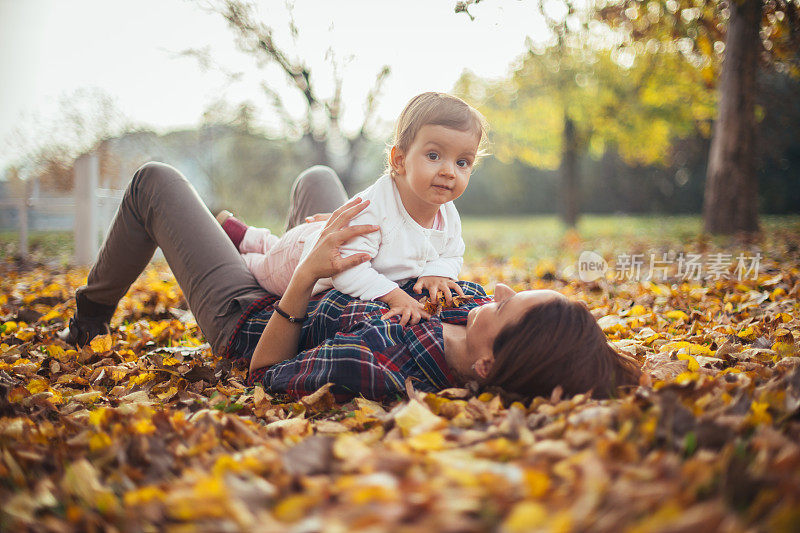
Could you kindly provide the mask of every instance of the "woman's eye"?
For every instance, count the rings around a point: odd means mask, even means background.
[[[435,152],[431,152],[427,154],[427,156],[430,160],[435,161],[439,159],[439,155]]]

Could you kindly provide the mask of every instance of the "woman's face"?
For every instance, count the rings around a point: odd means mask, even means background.
[[[475,355],[475,361],[488,354],[493,358],[492,347],[495,339],[499,333],[507,326],[517,322],[531,307],[555,298],[565,298],[562,294],[552,290],[528,290],[517,293],[505,284],[499,283],[495,286],[494,301],[470,310],[467,316],[466,331],[466,340],[469,353]]]

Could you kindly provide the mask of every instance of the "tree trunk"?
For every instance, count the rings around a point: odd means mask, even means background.
[[[737,232],[757,232],[759,228],[758,215],[758,185],[755,170],[755,78],[760,47],[759,32],[762,13],[761,0],[729,0],[730,18],[727,32],[725,54],[720,78],[718,116],[714,126],[706,178],[703,213],[705,231],[712,233],[731,234]]]
[[[359,133],[354,136],[347,139],[348,149],[347,157],[345,165],[340,173],[340,177],[343,185],[348,194],[355,194],[351,189],[354,188],[356,177],[356,170],[363,157],[362,152],[367,142],[367,138],[363,127]]]
[[[578,144],[575,124],[568,114],[565,114],[561,168],[562,219],[569,228],[576,226],[578,218],[579,192],[578,187]]]
[[[314,165],[321,165],[332,166],[330,156],[328,150],[327,139],[319,139],[314,137],[313,133],[308,131],[303,134],[304,140],[308,143],[307,145],[310,149]]]

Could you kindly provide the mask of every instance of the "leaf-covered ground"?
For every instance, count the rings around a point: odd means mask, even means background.
[[[244,386],[246,371],[212,356],[165,265],[151,266],[121,303],[111,333],[78,352],[54,338],[74,310],[73,290],[85,280],[86,271],[42,267],[23,269],[8,261],[0,272],[0,530],[102,530],[417,531],[800,531],[800,275],[798,226],[770,227],[761,242],[739,247],[674,235],[663,237],[628,235],[617,240],[589,239],[568,233],[545,258],[527,233],[513,243],[500,242],[488,232],[468,238],[468,264],[462,277],[487,284],[502,279],[516,288],[552,288],[587,302],[614,345],[643,362],[649,378],[633,393],[615,400],[552,396],[524,402],[470,389],[450,389],[435,395],[410,391],[411,399],[386,406],[362,399],[337,406],[325,388],[297,402]],[[683,280],[674,271],[666,281],[603,280],[587,283],[563,275],[564,268],[584,249],[599,251],[613,265],[616,253],[659,253],[663,250],[763,254],[756,279]]]

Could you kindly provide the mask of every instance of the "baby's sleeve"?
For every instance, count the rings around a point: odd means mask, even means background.
[[[390,292],[399,286],[399,285],[374,269],[371,261],[367,261],[332,277],[333,287],[339,291],[364,300],[374,300]],[[341,254],[345,258],[357,253],[367,253],[371,258],[375,257],[381,244],[382,230],[358,236],[340,248]],[[381,226],[381,220],[377,213],[368,208],[351,221],[350,225],[371,224]]]

